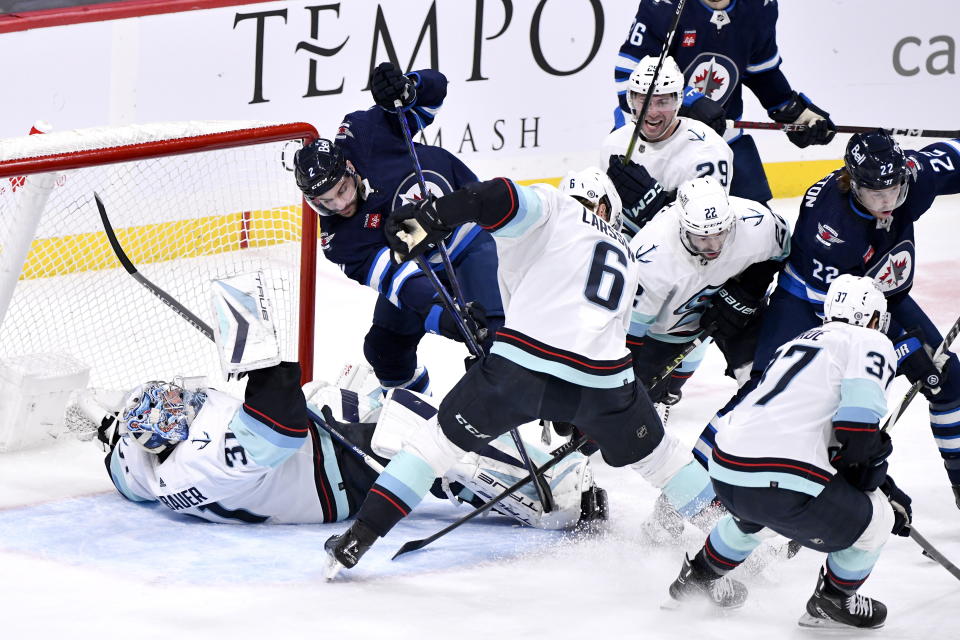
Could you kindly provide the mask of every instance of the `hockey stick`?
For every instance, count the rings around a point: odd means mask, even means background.
[[[433,271],[422,257],[417,259],[418,266],[428,277],[450,313],[454,316],[472,354],[477,359],[483,359],[483,352],[479,346],[476,337],[467,325],[463,314],[467,309],[459,282],[442,239],[437,244],[437,249],[447,273],[447,278],[453,290],[454,296],[452,300]],[[549,514],[557,508],[549,486],[542,477],[536,474],[536,468],[528,453],[519,433],[516,429],[511,429],[510,434],[524,465],[530,474],[534,476],[534,485],[544,511]],[[394,102],[398,118],[408,152],[412,160],[423,200],[427,200],[428,196],[422,169],[412,138],[406,118],[402,110],[402,103],[399,99]]]
[[[421,549],[431,543],[475,517],[487,511],[508,496],[524,486],[531,481],[532,475],[528,475],[470,513],[427,538],[409,541],[403,544],[393,557],[394,560],[403,554]],[[554,466],[564,458],[584,445],[588,439],[585,435],[575,440],[566,443],[553,452],[553,457],[542,466],[536,471],[541,474]]]
[[[884,424],[881,430],[888,431],[892,429],[903,414],[910,403],[920,390],[922,384],[918,382],[911,385],[907,392],[896,407],[891,412]],[[934,363],[940,370],[944,367],[949,358],[947,351],[952,343],[960,333],[960,316],[953,324],[944,339],[937,348],[932,357]]]
[[[623,160],[625,164],[629,163],[641,132],[643,120],[648,109],[661,68],[671,46],[678,26],[681,14],[686,4],[686,0],[678,0],[674,18],[670,30],[666,35],[665,42],[658,61],[650,84],[646,92],[644,103],[638,116]],[[628,88],[627,100],[630,104],[629,88]],[[683,99],[682,94],[679,99]]]
[[[716,329],[716,325],[712,324],[705,329],[692,341],[685,346],[668,364],[660,373],[650,380],[649,385],[647,389],[652,390],[657,386],[663,383],[682,362],[688,355],[706,341]]]
[[[152,293],[166,305],[211,341],[216,342],[211,328],[198,317],[191,312],[172,296],[156,285],[140,273],[124,251],[109,220],[104,204],[98,194],[94,192],[94,197],[104,229],[110,244],[117,258],[126,271],[145,288]],[[319,416],[307,407],[307,413],[311,419],[377,472],[382,472],[383,466],[349,441],[338,431],[330,426]]]
[[[916,530],[913,524],[909,524],[909,537],[912,539],[924,550],[925,554],[937,562],[947,570],[952,575],[960,580],[960,569],[935,548],[931,543]]]
[[[840,125],[835,127],[835,131],[839,133],[869,133],[881,129],[889,135],[908,137],[953,138],[960,138],[960,130],[949,130],[906,128],[890,128]],[[786,132],[803,131],[809,127],[803,124],[726,120],[727,128],[735,128],[765,130],[781,130]]]

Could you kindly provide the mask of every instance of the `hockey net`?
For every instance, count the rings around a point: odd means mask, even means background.
[[[57,132],[0,141],[0,376],[14,377],[28,370],[55,375],[89,367],[89,386],[122,389],[153,379],[169,379],[178,375],[206,375],[216,387],[237,391],[242,383],[225,384],[213,343],[138,283],[120,265],[106,238],[93,195],[101,197],[119,242],[140,273],[210,325],[209,281],[243,272],[262,271],[272,299],[282,358],[300,360],[307,378],[312,370],[316,216],[306,209],[291,172],[294,152],[317,136],[310,124],[264,125],[260,123],[185,122]]]

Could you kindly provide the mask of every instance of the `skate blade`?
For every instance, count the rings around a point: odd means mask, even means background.
[[[336,558],[329,554],[328,556],[324,572],[325,581],[329,582],[333,581],[344,567]]]
[[[798,621],[798,625],[805,628],[814,628],[826,631],[836,631],[840,632],[849,631],[868,631],[882,628],[882,624],[876,627],[858,627],[829,619],[811,616],[809,613],[805,612]]]

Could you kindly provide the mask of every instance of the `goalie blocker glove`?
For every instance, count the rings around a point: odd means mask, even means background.
[[[802,93],[793,92],[789,100],[778,106],[768,110],[768,115],[777,123],[805,125],[806,129],[787,132],[788,139],[799,148],[804,148],[812,144],[817,145],[824,145],[829,143],[833,138],[836,132],[836,126],[829,117],[829,113],[816,106]]]
[[[417,96],[415,81],[401,73],[392,63],[384,62],[377,66],[371,77],[371,93],[376,104],[387,111],[396,112],[396,101],[401,101],[401,110],[405,110],[412,106]]]
[[[675,197],[674,193],[665,191],[661,184],[649,174],[646,168],[632,161],[624,163],[624,157],[619,155],[611,155],[608,163],[607,174],[621,199],[623,207],[623,229],[631,238],[661,209],[672,202]]]
[[[929,399],[941,385],[943,380],[943,374],[934,363],[929,351],[922,341],[922,332],[918,329],[912,329],[899,337],[894,343],[895,351],[898,358],[898,374],[903,375],[912,383],[921,383],[921,392]]]

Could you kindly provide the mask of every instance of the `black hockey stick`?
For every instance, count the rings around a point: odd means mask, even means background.
[[[113,250],[120,263],[129,274],[171,309],[209,339],[214,340],[212,328],[204,322],[162,289],[154,284],[141,274],[127,256],[122,248],[107,216],[105,207],[99,195],[94,191],[94,197],[104,229]]]
[[[454,295],[452,300],[424,258],[417,258],[417,264],[431,282],[447,309],[454,317],[472,355],[479,360],[483,358],[483,352],[473,332],[467,324],[463,314],[466,312],[466,303],[460,287],[459,281],[442,240],[437,243],[437,250],[441,258]],[[517,429],[511,429],[510,434],[525,467],[530,474],[534,476],[534,485],[544,512],[549,513],[557,508],[549,485],[542,476],[536,474],[536,468],[528,453]],[[422,169],[402,107],[402,102],[398,98],[395,102],[396,111],[408,152],[412,160],[422,197],[425,201],[429,197]]]
[[[716,328],[716,324],[712,324],[705,329],[692,341],[685,346],[668,364],[660,373],[650,380],[647,389],[652,390],[656,387],[662,384],[683,361],[689,354],[711,337]]]
[[[132,276],[145,288],[152,293],[166,305],[210,340],[216,342],[212,329],[198,317],[191,312],[172,296],[156,285],[140,273],[122,248],[107,215],[105,207],[98,194],[94,192],[94,197],[106,235],[117,258],[126,271]],[[307,407],[307,414],[317,424],[377,472],[382,472],[383,466],[349,441],[345,436],[329,425],[319,416]]]
[[[468,514],[432,535],[423,539],[409,541],[403,544],[393,557],[394,560],[403,554],[421,549],[431,543],[475,517],[484,513],[508,496],[524,486],[531,481],[533,476],[529,474],[528,475]],[[554,466],[571,453],[577,450],[587,442],[587,436],[582,436],[578,439],[566,443],[554,451],[551,460],[537,469],[537,473],[541,474]]]
[[[839,133],[867,133],[874,132],[880,129],[890,135],[909,137],[950,138],[960,138],[960,130],[946,130],[911,128],[891,128],[860,126],[853,126],[839,125],[834,128]],[[807,130],[808,126],[803,124],[726,120],[727,128],[757,129],[762,130],[780,130],[788,132]]]
[[[918,382],[911,385],[909,389],[898,405],[893,409],[882,427],[882,431],[888,431],[892,429],[903,414],[910,403],[920,390],[922,384]],[[932,357],[933,361],[939,369],[943,368],[948,360],[949,356],[947,351],[952,343],[960,333],[960,316],[953,324],[944,339],[937,348]]]
[[[952,575],[960,580],[960,569],[935,548],[931,543],[916,530],[912,523],[908,526],[910,531],[909,536],[912,539],[924,550],[925,554],[937,562],[947,570]]]
[[[644,103],[638,116],[623,160],[625,164],[629,163],[641,132],[643,120],[648,109],[661,68],[672,44],[686,0],[678,0],[674,18],[670,30],[666,36],[665,41],[650,84],[646,92]],[[630,96],[628,87],[627,100],[630,107]],[[684,96],[680,95],[678,99],[682,100]]]

